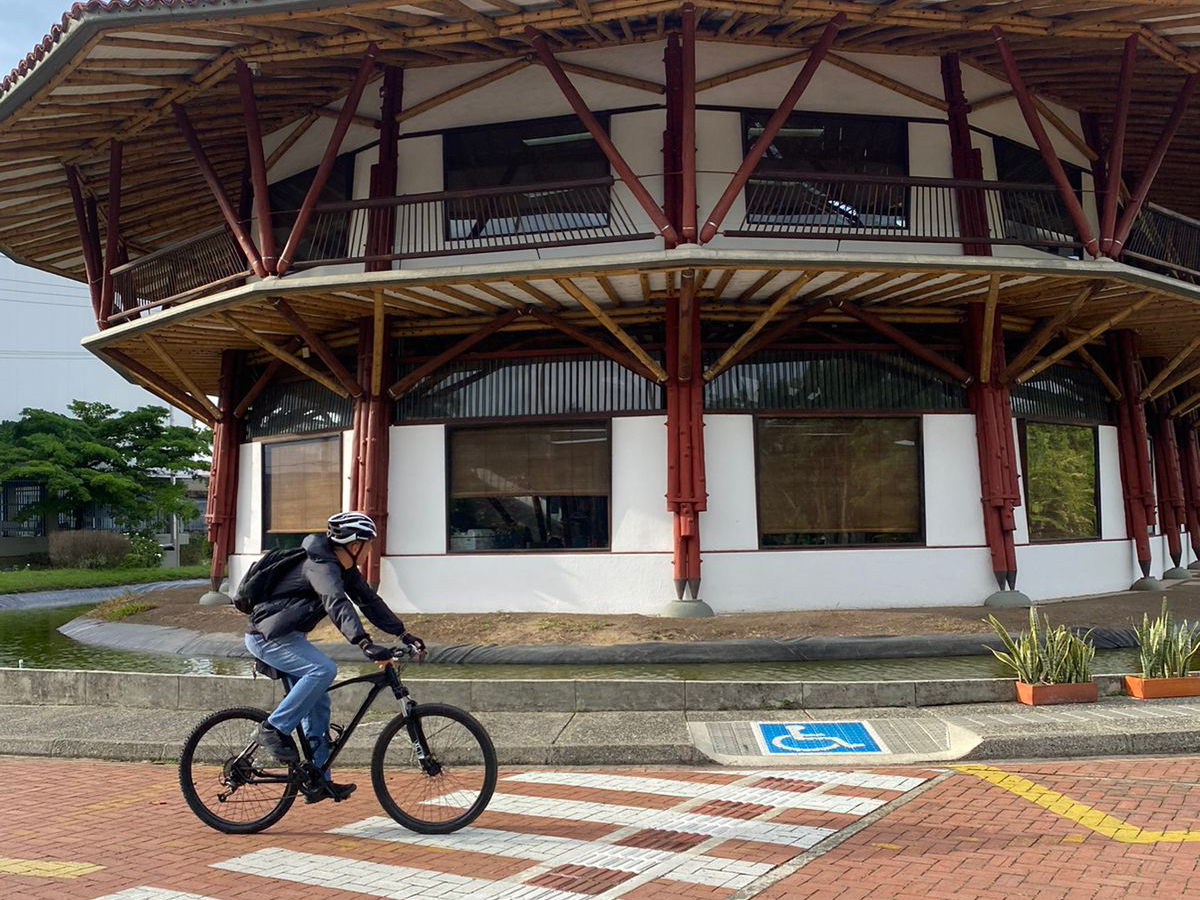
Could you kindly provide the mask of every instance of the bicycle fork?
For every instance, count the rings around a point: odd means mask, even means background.
[[[416,757],[422,769],[427,776],[435,776],[441,773],[443,767],[430,753],[428,743],[419,718],[413,715],[416,703],[406,692],[400,699],[406,720],[406,728]]]

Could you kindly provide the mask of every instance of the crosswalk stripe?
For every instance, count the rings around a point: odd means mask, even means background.
[[[212,865],[218,869],[369,895],[390,900],[524,900],[578,900],[588,895],[510,881],[495,881],[409,867],[377,863],[357,859],[293,851],[280,848],[267,848]]]
[[[155,887],[144,886],[130,888],[111,894],[96,898],[93,900],[215,900],[212,898],[190,893]]]
[[[833,785],[851,786],[907,792],[925,783],[929,779],[918,777],[894,776],[875,773],[850,771],[840,772],[821,770],[760,770],[752,773],[764,777],[781,778],[786,780],[815,781]]]
[[[488,811],[545,818],[591,821],[624,826],[636,826],[641,828],[687,832],[732,839],[766,842],[807,849],[834,833],[835,829],[750,820],[697,813],[649,810],[644,808],[595,802],[505,794],[494,794],[488,806]],[[436,798],[435,802],[441,802],[443,798]]]
[[[774,864],[749,862],[702,855],[685,856],[676,851],[632,847],[605,842],[473,827],[448,835],[416,835],[383,816],[371,818],[334,829],[331,833],[459,851],[473,852],[539,861],[553,861],[559,865],[577,865],[640,873],[654,866],[676,861],[679,866],[660,878],[718,887],[739,888],[773,868]]]
[[[819,788],[809,792],[799,792],[753,787],[736,784],[717,784],[679,780],[615,775],[605,773],[577,772],[533,771],[506,777],[506,781],[579,787],[613,791],[624,791],[697,798],[704,798],[769,806],[788,809],[805,809],[855,815],[864,815],[877,809],[887,801],[821,793]]]

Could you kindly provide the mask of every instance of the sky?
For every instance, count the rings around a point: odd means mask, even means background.
[[[102,401],[123,409],[160,403],[156,397],[129,382],[81,348],[79,340],[97,330],[85,284],[24,267],[0,255],[0,375],[0,419],[13,419],[27,406],[64,412],[71,399]],[[60,19],[73,0],[0,0],[0,73],[7,74]]]

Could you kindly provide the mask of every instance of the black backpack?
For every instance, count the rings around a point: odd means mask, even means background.
[[[307,557],[307,552],[303,549],[272,549],[252,564],[238,586],[233,602],[236,609],[244,614],[250,614],[256,604],[269,597],[272,590],[279,580]]]

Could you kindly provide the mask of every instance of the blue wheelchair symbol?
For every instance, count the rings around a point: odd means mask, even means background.
[[[757,724],[764,746],[769,753],[776,754],[863,753],[885,753],[885,749],[862,721],[842,722],[762,723]]]

